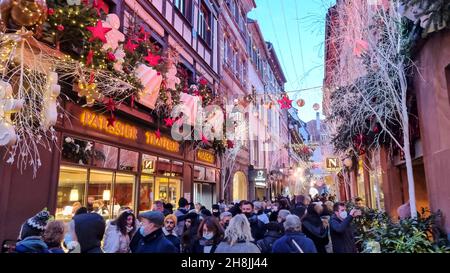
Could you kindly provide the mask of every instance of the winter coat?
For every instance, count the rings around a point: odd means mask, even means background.
[[[256,241],[264,238],[264,233],[265,235],[266,229],[265,224],[260,220],[258,218],[256,214],[253,214],[252,216],[248,218],[249,224],[250,222],[251,233],[254,240]]]
[[[257,218],[265,224],[269,223],[269,217],[266,215],[268,214],[266,214],[261,211],[261,213],[260,211],[257,215]]]
[[[328,232],[328,228],[324,228],[323,223],[320,217],[314,209],[314,206],[309,206],[308,209],[308,213],[302,221],[302,230],[305,235],[313,241],[318,253],[327,253],[325,246],[329,243]]]
[[[48,248],[48,247],[45,243],[40,236],[30,236],[16,243],[16,246],[15,251],[18,253],[49,253]]]
[[[61,248],[63,247],[52,247],[54,248],[49,248],[48,251],[50,253],[61,254],[66,252]]]
[[[207,240],[203,238],[199,239],[201,240],[196,240],[194,244],[193,251],[193,253],[216,253],[216,250],[218,246],[218,244],[215,244],[213,240]]]
[[[175,216],[177,216],[177,220],[176,233],[178,237],[181,237],[183,233],[184,229],[184,226],[185,222],[183,218],[182,221],[179,217],[187,214],[188,212],[189,211],[184,208],[179,208],[174,212]]]
[[[294,232],[286,231],[284,236],[277,240],[273,245],[273,250],[272,248],[273,253],[317,253],[316,248],[312,240],[307,237],[301,232]],[[297,248],[296,243],[301,249],[301,251]]]
[[[357,251],[354,238],[353,231],[351,224],[353,217],[350,215],[343,220],[339,219],[336,215],[333,215],[330,220],[330,230],[331,238],[333,246],[333,253],[356,253]]]
[[[101,242],[103,238],[105,231],[105,222],[102,216],[96,213],[89,213],[77,215],[73,217],[77,239],[81,247],[81,253],[103,253],[101,246]]]
[[[120,230],[119,231],[117,225],[114,225],[110,223],[112,222],[108,222],[105,233],[104,240],[103,249],[105,253],[127,253],[130,251],[129,246],[131,239],[130,241],[130,237],[127,233],[125,236]]]
[[[240,241],[231,246],[227,241],[222,241],[217,247],[215,253],[261,253],[261,252],[257,245],[251,242]]]
[[[257,242],[257,246],[261,249],[261,253],[271,253],[274,242],[280,238],[281,238],[282,235],[277,231],[276,231],[271,230],[267,231],[263,239],[258,240]]]
[[[136,253],[177,253],[179,252],[176,248],[165,236],[161,228],[160,228],[144,237],[141,235],[139,239],[133,252]]]
[[[302,204],[296,204],[294,208],[290,210],[291,214],[298,216],[301,220],[303,216],[304,216],[307,209],[307,207]]]

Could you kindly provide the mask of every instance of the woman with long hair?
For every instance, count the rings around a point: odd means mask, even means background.
[[[197,239],[197,234],[200,223],[200,217],[196,212],[192,211],[187,214],[180,217],[179,216],[179,220],[185,221],[183,232],[181,238],[181,243],[182,253],[192,253],[194,252],[194,248],[195,242],[198,238]]]
[[[329,243],[328,232],[329,225],[327,220],[321,218],[323,211],[323,206],[318,203],[313,203],[308,206],[306,215],[302,220],[302,230],[305,235],[313,241],[318,253],[327,253],[325,246]]]
[[[215,253],[260,253],[260,249],[253,242],[254,240],[252,236],[251,231],[250,224],[245,215],[241,214],[236,214],[230,221],[229,225],[225,231],[225,236],[224,240],[218,246]]]
[[[218,220],[213,216],[209,216],[205,218],[200,224],[198,229],[197,240],[195,241],[193,253],[214,253],[217,247],[222,240],[224,235],[224,232]]]
[[[136,220],[135,216],[131,210],[125,210],[114,220],[108,223],[106,228],[104,242],[104,246],[103,246],[105,253],[128,253],[130,250],[130,242],[136,230]]]

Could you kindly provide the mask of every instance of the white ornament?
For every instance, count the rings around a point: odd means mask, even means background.
[[[57,102],[56,100],[60,93],[61,88],[58,84],[58,74],[55,72],[49,72],[47,80],[47,89],[44,95],[43,106],[43,117],[42,124],[44,128],[48,128],[56,124],[58,115],[57,110]]]
[[[114,54],[116,61],[114,65],[114,70],[116,70],[118,72],[123,72],[123,67],[122,65],[125,59],[126,54],[123,49],[124,48],[120,47],[118,48],[117,48]]]
[[[107,41],[108,42],[103,45],[102,49],[106,51],[106,50],[111,49],[114,51],[118,48],[119,44],[119,42],[124,42],[125,40],[125,35],[117,29],[121,28],[120,27],[120,21],[119,17],[115,14],[108,14],[106,18],[106,20],[102,21],[102,25],[106,28],[110,28],[112,29],[105,34],[105,36]]]
[[[160,74],[154,69],[144,64],[140,64],[135,71],[135,75],[141,82],[144,87],[140,95],[140,101],[149,107],[153,109],[155,108],[156,102],[158,97],[161,84],[163,79],[161,74]]]
[[[11,118],[11,114],[20,110],[23,106],[23,100],[17,100],[12,97],[12,88],[10,84],[4,81],[0,81],[0,146],[13,145],[16,143],[18,137],[17,136]]]
[[[181,82],[181,80],[176,76],[177,72],[177,69],[175,65],[173,63],[168,70],[166,76],[166,86],[168,89],[175,90],[176,88],[176,84],[180,84]]]

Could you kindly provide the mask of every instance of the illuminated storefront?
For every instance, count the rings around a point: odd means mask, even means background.
[[[57,219],[70,220],[77,208],[83,206],[102,215],[106,219],[116,218],[121,207],[129,207],[136,211],[143,211],[152,209],[153,203],[157,200],[172,204],[176,208],[180,197],[184,197],[193,202],[199,202],[209,208],[217,201],[217,182],[219,174],[214,153],[207,150],[199,150],[195,152],[181,148],[179,143],[173,140],[169,136],[156,134],[155,130],[129,122],[125,118],[116,120],[114,127],[108,126],[106,117],[99,113],[74,107],[79,112],[78,119],[74,119],[72,126],[80,129],[70,130],[61,129],[62,140],[55,213]]]

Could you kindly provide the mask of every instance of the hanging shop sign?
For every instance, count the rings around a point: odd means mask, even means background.
[[[249,171],[249,179],[250,181],[254,181],[256,187],[257,186],[262,187],[266,187],[267,177],[267,173],[265,169],[255,169]]]
[[[197,149],[197,159],[200,161],[206,162],[207,163],[214,164],[215,160],[215,156],[214,153],[210,152],[206,150],[199,149],[198,151]]]
[[[106,116],[86,110],[81,113],[80,120],[82,126],[87,127],[113,135],[124,138],[133,140],[137,140],[138,136],[138,131],[137,127],[133,126],[121,121],[116,121],[113,126],[108,126],[108,119]]]
[[[326,166],[327,170],[331,171],[338,170],[340,168],[339,159],[334,157],[332,158],[326,158]]]

